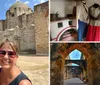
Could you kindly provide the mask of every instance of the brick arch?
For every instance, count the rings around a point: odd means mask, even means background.
[[[86,69],[82,66],[84,65],[80,65],[76,63],[72,63],[78,65],[78,67],[81,67],[82,69]],[[70,64],[69,62],[68,64]]]
[[[76,49],[83,53],[84,54],[86,59],[87,59],[91,56],[90,53],[89,49],[90,47],[88,43],[87,45],[81,44],[75,44],[73,45],[67,49],[66,50],[66,56],[63,56],[66,58],[70,53]]]
[[[77,65],[78,65],[79,68],[80,66],[83,70],[82,66],[76,63],[72,63]],[[70,64],[71,64],[71,63],[67,63]]]
[[[62,70],[64,67],[65,62],[65,58],[68,57],[69,53],[70,53],[74,50],[76,49],[83,53],[83,56],[84,54],[86,61],[87,59],[88,65],[87,63],[88,67],[87,65],[88,68],[91,64],[91,49],[90,51],[91,47],[89,43],[85,43],[84,45],[84,43],[80,43],[79,45],[79,43],[75,43],[71,45],[69,44],[64,43],[62,44],[63,43],[59,44],[59,46],[57,52],[61,57],[60,60],[60,62],[59,62],[59,58],[57,61],[56,59],[56,63],[58,63],[60,64],[58,65],[62,65],[60,66]]]
[[[53,68],[59,72],[54,73],[53,71],[54,75],[55,74],[54,76],[52,76],[56,78],[52,78],[51,81],[52,83],[53,81],[52,85],[63,85],[64,81],[63,83],[64,77],[64,73],[63,75],[64,71],[65,58],[68,57],[69,53],[76,49],[82,52],[85,57],[87,60],[87,76],[90,77],[88,81],[88,85],[92,85],[93,80],[96,73],[94,69],[96,69],[100,66],[97,67],[96,63],[98,62],[94,62],[95,60],[95,53],[98,57],[98,52],[96,52],[95,48],[94,50],[91,44],[87,43],[73,43],[75,44],[71,43],[60,43],[55,46],[57,46],[56,51],[52,50],[56,53],[54,54],[58,54],[56,56],[60,55],[61,56],[57,58],[55,62],[55,67],[56,65],[57,69],[55,68]],[[58,78],[59,75],[59,80]],[[55,76],[56,74],[57,76]]]

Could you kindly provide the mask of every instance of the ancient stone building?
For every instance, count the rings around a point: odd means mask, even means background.
[[[85,57],[86,61],[87,61],[87,65],[86,70],[87,68],[87,74],[86,74],[88,78],[88,83],[85,85],[100,85],[100,44],[98,43],[55,43],[51,44],[51,68],[50,67],[51,74],[50,72],[51,84],[49,85],[64,85],[64,68],[65,60],[72,51],[76,49],[82,52]]]
[[[25,4],[21,2],[17,1],[19,2],[17,2],[10,7],[8,11],[7,9],[6,16],[6,20],[0,20],[0,40],[3,41],[6,39],[8,39],[13,42],[18,46],[19,51],[30,51],[34,53],[35,51],[37,55],[47,55],[48,53],[48,9],[49,5],[48,7],[48,2],[47,2],[34,6],[34,13],[31,8],[30,8]]]

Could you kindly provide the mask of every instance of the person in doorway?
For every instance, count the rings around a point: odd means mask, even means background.
[[[16,66],[16,62],[18,58],[18,56],[16,52],[17,52],[16,49],[15,45],[8,40],[4,41],[0,46],[0,67],[1,65],[0,70],[0,85],[32,85],[32,84],[28,77]]]

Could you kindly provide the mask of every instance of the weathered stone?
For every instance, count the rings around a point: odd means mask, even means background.
[[[7,19],[5,20],[0,20],[0,40],[3,41],[6,39],[8,39],[13,42],[18,46],[19,51],[36,51],[36,54],[39,55],[43,55],[48,54],[48,39],[49,41],[48,36],[48,16],[44,16],[47,14],[48,6],[48,2],[43,3],[35,6],[34,8],[35,8],[34,12],[32,12],[32,10],[25,4],[18,1],[18,3],[17,1],[14,5],[13,4],[7,12],[6,15]]]
[[[85,67],[86,67],[86,73],[88,74],[84,75],[88,77],[88,84],[86,85],[100,85],[100,51],[99,47],[100,43],[98,43],[98,46],[95,46],[95,43],[64,43],[66,44],[60,43],[54,43],[52,44],[51,45],[51,54],[50,59],[51,57],[50,73],[50,77],[51,85],[63,85],[64,81],[63,83],[64,79],[64,73],[65,69],[64,65],[65,67],[64,63],[65,65],[65,60],[72,51],[77,49],[78,50],[83,53],[83,54],[85,57],[87,64]],[[85,72],[84,70],[83,74]],[[80,66],[82,66],[81,64]],[[68,72],[68,69],[67,70]]]

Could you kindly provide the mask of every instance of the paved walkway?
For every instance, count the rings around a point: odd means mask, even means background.
[[[78,78],[71,78],[73,79],[64,80],[64,85],[87,85],[82,82],[84,81],[82,81]]]

